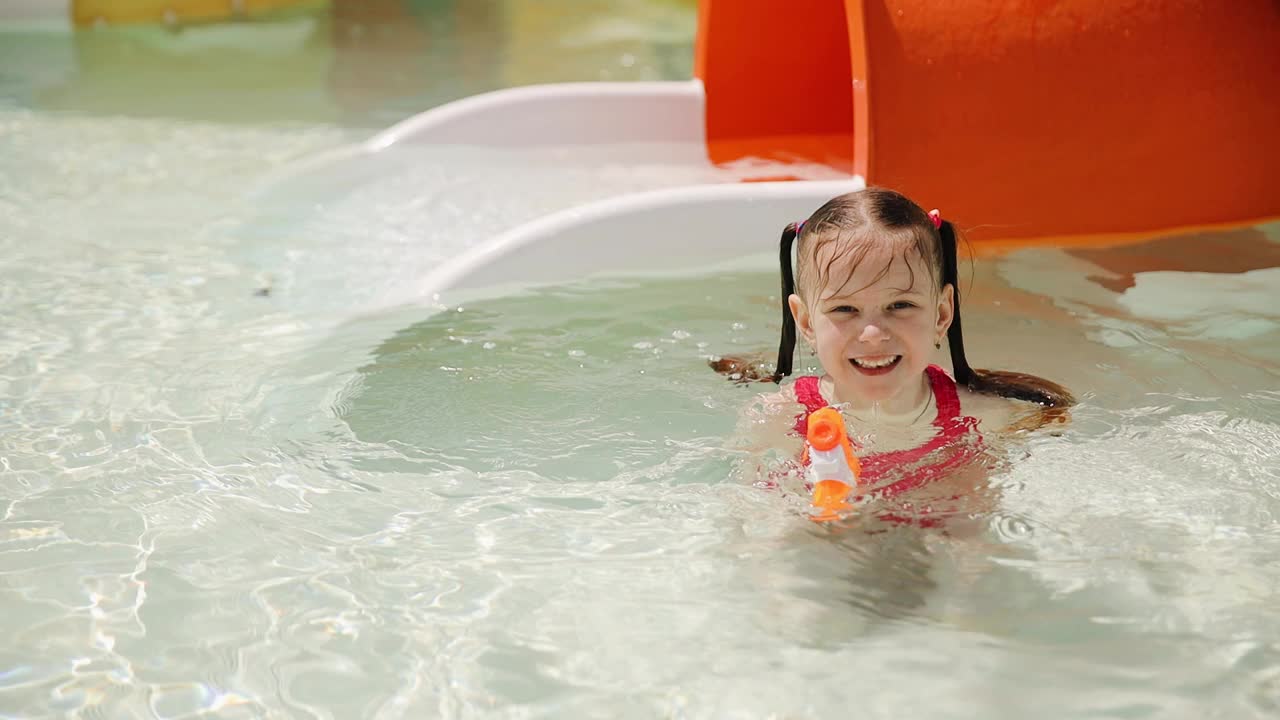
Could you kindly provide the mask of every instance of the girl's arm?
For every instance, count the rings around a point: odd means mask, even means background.
[[[773,392],[758,394],[739,412],[737,434],[742,447],[759,451],[773,449],[799,452],[802,441],[793,431],[799,407],[791,386],[787,385]]]
[[[804,442],[793,431],[796,416],[799,411],[791,386],[787,385],[773,392],[758,394],[740,410],[737,427],[732,445],[746,456],[743,466],[745,479],[751,483],[770,479],[771,472],[776,472],[780,459],[798,457]]]

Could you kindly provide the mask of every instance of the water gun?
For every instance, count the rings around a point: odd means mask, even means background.
[[[815,522],[827,522],[839,519],[842,514],[854,509],[849,497],[858,483],[860,467],[842,417],[837,409],[826,407],[811,413],[807,419],[806,446],[801,460],[807,465],[808,478],[812,484],[811,517]]]

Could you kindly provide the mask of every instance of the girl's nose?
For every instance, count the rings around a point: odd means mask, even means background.
[[[865,343],[875,343],[882,342],[888,339],[888,334],[876,323],[867,323],[863,328],[858,338],[859,341]]]

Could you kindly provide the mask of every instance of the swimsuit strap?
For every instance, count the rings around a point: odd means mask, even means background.
[[[929,365],[926,370],[937,407],[937,415],[934,424],[940,427],[953,424],[960,414],[960,402],[957,390],[957,385],[944,369],[936,365]]]
[[[822,397],[819,387],[820,378],[816,376],[803,376],[796,379],[794,389],[797,401],[804,405],[807,412],[811,413],[828,406],[828,402]]]
[[[933,453],[955,447],[955,452],[940,457],[928,466],[915,468],[893,483],[878,488],[866,494],[887,498],[892,497],[924,485],[969,461],[979,453],[978,445],[957,445],[968,434],[976,430],[977,419],[960,415],[960,403],[956,383],[940,366],[930,365],[927,369],[937,406],[937,416],[932,424],[940,430],[931,440],[915,448],[874,454],[862,458],[863,473],[869,477],[876,477],[894,468],[917,463]]]
[[[822,397],[819,387],[820,378],[816,376],[803,376],[796,379],[793,386],[797,402],[805,406],[805,412],[798,416],[795,425],[796,432],[803,437],[807,434],[807,419],[809,414],[828,406],[827,401]]]

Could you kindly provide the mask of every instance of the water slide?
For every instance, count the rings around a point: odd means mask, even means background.
[[[719,165],[753,159],[828,166],[842,179],[807,182],[773,170],[748,182],[711,184],[621,197],[565,211],[513,229],[442,268],[424,281],[427,293],[575,279],[589,274],[664,270],[673,254],[691,264],[716,264],[772,250],[781,227],[836,194],[871,183],[894,187],[930,206],[940,207],[980,247],[996,249],[1033,242],[1106,244],[1184,229],[1244,225],[1280,216],[1280,191],[1268,172],[1280,156],[1280,51],[1280,6],[1273,0],[1155,2],[1148,0],[987,0],[946,4],[922,0],[701,0],[694,81],[626,84],[594,83],[523,87],[468,98],[416,116],[369,140],[363,151],[376,152],[404,143],[522,146],[636,142],[694,142],[706,147],[705,162]]]

